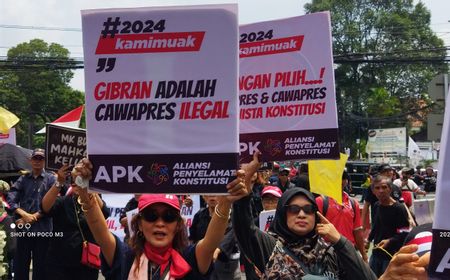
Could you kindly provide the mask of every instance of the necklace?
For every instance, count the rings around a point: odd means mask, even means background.
[[[79,205],[82,205],[80,196],[78,196],[77,201]]]

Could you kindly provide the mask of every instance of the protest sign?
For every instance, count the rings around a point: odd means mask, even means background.
[[[105,202],[110,212],[110,216],[108,217],[106,221],[109,231],[116,235],[119,239],[123,241],[125,236],[124,227],[120,223],[120,213],[127,203],[132,197],[132,195],[122,194],[105,194],[101,196]]]
[[[0,144],[7,143],[14,145],[16,145],[16,133],[15,128],[10,128],[12,129],[9,129],[8,133],[4,133],[6,134],[0,132]]]
[[[276,210],[266,210],[268,211],[264,211],[260,212],[259,219],[259,227],[261,231],[267,232],[275,216],[275,214]]]
[[[130,236],[131,238],[134,234],[134,232],[131,225],[132,218],[137,214],[139,213],[139,209],[137,208],[134,209],[127,212],[126,213],[128,229],[129,229]]]
[[[441,139],[441,145],[439,162],[438,166],[439,173],[438,173],[436,189],[433,228],[433,236],[430,263],[428,270],[430,279],[450,279],[450,220],[448,216],[450,212],[450,205],[448,202],[450,198],[450,172],[445,172],[448,168],[448,163],[450,160],[450,104],[450,98],[447,98],[446,102],[443,127]]]
[[[417,223],[420,225],[427,223],[431,223],[433,222],[434,212],[434,206],[435,202],[434,198],[432,199],[417,199],[413,201],[413,209]]]
[[[189,228],[191,227],[194,216],[200,209],[200,196],[198,195],[192,195],[191,198],[193,202],[192,206],[188,207],[187,206],[183,204],[180,212],[182,217],[184,218],[186,227],[189,233]]]
[[[303,159],[339,159],[338,130],[331,39],[330,15],[327,11],[303,16],[240,26],[240,71],[239,75],[240,133],[240,146],[241,162],[249,162],[256,148],[262,152],[263,159],[269,161]]]
[[[237,76],[238,44],[237,5],[232,4],[197,6],[94,10],[82,11],[82,18],[86,88],[86,119],[88,134],[88,153],[94,167],[91,188],[105,192],[138,193],[226,193],[226,185],[235,176],[238,160],[238,131]]]
[[[83,158],[87,157],[86,144],[86,133],[84,129],[73,128],[56,125],[48,124],[46,126],[46,169],[53,170],[58,170],[62,165],[66,164],[73,167],[77,163]]]

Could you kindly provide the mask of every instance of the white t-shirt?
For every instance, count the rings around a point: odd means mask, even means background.
[[[409,179],[408,180],[407,185],[402,186],[402,180],[400,179],[395,179],[393,183],[403,190],[414,192],[416,192],[420,190],[420,189],[416,183],[413,180]]]

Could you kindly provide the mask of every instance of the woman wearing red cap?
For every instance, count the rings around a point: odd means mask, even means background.
[[[175,195],[153,195],[145,194],[140,197],[138,203],[139,214],[134,217],[131,223],[132,228],[135,233],[129,243],[130,247],[123,243],[109,231],[96,200],[92,198],[85,188],[80,193],[82,208],[85,213],[88,224],[102,252],[102,272],[107,279],[157,279],[161,280],[176,279],[207,279],[210,270],[214,252],[222,239],[228,223],[231,201],[246,192],[243,182],[244,172],[238,172],[238,178],[227,185],[230,196],[220,198],[219,204],[216,208],[204,238],[195,245],[187,246],[187,235],[184,222],[180,215],[180,207],[178,199]],[[92,165],[87,159],[83,159],[74,169],[73,176],[80,176],[84,178],[91,178]]]

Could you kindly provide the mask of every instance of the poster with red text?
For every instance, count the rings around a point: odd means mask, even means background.
[[[237,101],[238,41],[237,5],[219,5],[93,10],[82,11],[83,42],[85,63],[86,117],[88,155],[94,166],[90,188],[103,192],[134,193],[226,193],[226,185],[234,177],[238,162],[238,105]]]
[[[15,128],[10,128],[7,134],[0,133],[0,144],[7,143],[14,145],[16,145],[16,133]]]
[[[327,11],[313,14],[286,19],[263,22],[240,26],[240,71],[239,75],[240,133],[240,162],[248,162],[256,149],[260,150],[265,161],[305,159],[339,159],[338,130],[332,51],[330,16]]]

